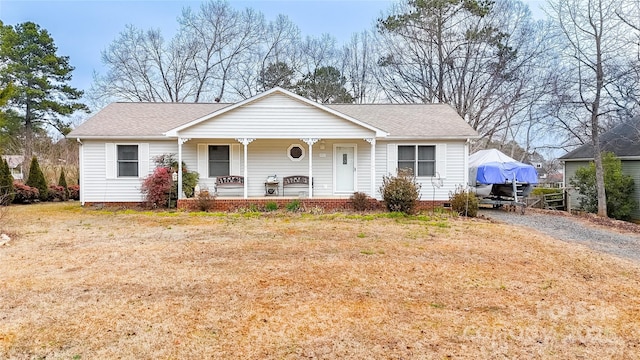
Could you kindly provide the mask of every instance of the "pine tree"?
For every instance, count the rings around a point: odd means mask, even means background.
[[[61,168],[61,171],[60,176],[58,181],[58,185],[63,187],[64,189],[64,199],[65,201],[68,200],[69,196],[69,191],[65,175],[64,168]]]
[[[3,160],[0,164],[0,205],[7,205],[12,202],[14,197],[13,178],[12,174],[7,161],[3,159]]]
[[[35,155],[32,159],[30,166],[29,175],[27,180],[26,185],[39,189],[39,196],[41,201],[46,201],[48,197],[48,187],[43,173],[36,158]]]

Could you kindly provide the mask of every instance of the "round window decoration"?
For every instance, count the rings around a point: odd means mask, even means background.
[[[305,151],[303,147],[301,145],[297,144],[293,144],[291,145],[290,145],[287,151],[287,154],[289,158],[293,161],[299,161],[303,159],[305,155]]]

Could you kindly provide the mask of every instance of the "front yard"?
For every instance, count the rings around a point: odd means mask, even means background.
[[[260,359],[317,358],[392,359],[449,358],[638,358],[640,347],[640,265],[518,228],[484,221],[435,216],[403,217],[388,215],[258,213],[233,214],[139,212],[83,209],[77,204],[57,203],[4,208],[0,226],[13,240],[0,248],[0,359],[147,359],[224,358]]]

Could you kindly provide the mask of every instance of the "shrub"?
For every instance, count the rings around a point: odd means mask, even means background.
[[[57,185],[50,185],[48,189],[47,201],[66,201],[67,197],[66,195],[66,191],[64,187]]]
[[[558,188],[549,188],[535,187],[531,192],[532,196],[549,194],[553,194],[558,193],[563,191],[562,189]]]
[[[449,194],[449,200],[451,204],[452,210],[462,216],[475,217],[477,216],[479,205],[478,199],[474,193],[466,190],[462,187],[457,187],[455,192]]]
[[[29,174],[27,180],[25,184],[31,187],[37,188],[39,192],[39,197],[41,201],[46,201],[48,198],[48,186],[43,173],[39,165],[37,158],[34,156],[31,161]]]
[[[286,209],[291,212],[297,212],[299,209],[300,211],[301,204],[299,200],[297,198],[286,204]]]
[[[152,174],[148,176],[143,180],[141,189],[147,206],[155,208],[158,207],[169,207],[169,198],[172,187],[172,178],[168,168],[164,167],[157,167]]]
[[[270,201],[265,204],[265,210],[268,211],[275,211],[278,209],[278,205],[276,202]]]
[[[198,183],[199,178],[199,174],[196,172],[190,172],[185,169],[187,168],[183,166],[183,171],[182,182],[183,186],[182,189],[185,196],[189,198],[193,197],[195,192],[195,188]],[[177,184],[175,184],[176,188],[176,194],[177,192]]]
[[[13,201],[15,203],[21,203],[23,204],[37,202],[40,198],[38,189],[16,181],[13,183],[14,191],[15,195]]]
[[[388,175],[383,177],[383,181],[380,190],[387,209],[393,212],[402,212],[408,214],[414,213],[420,194],[421,185],[417,183],[411,171],[403,170],[399,170],[397,176]]]
[[[64,196],[65,194],[64,200],[66,201],[69,197],[69,192],[65,174],[64,169],[65,168],[61,168],[60,176],[58,181],[58,185],[64,188]]]
[[[196,198],[196,202],[197,206],[200,211],[208,212],[213,206],[214,205],[215,195],[211,194],[208,190],[202,190],[197,194]]]
[[[622,165],[620,160],[612,153],[608,152],[603,154],[603,160],[605,191],[607,199],[607,215],[613,218],[623,220],[629,220],[633,212],[637,208],[637,204],[633,197],[634,187],[634,181],[632,177],[622,173]],[[578,193],[582,195],[580,199],[580,205],[586,212],[597,213],[598,209],[596,184],[595,169],[595,165],[592,161],[588,166],[579,168],[576,172],[574,177],[570,179],[570,184],[577,189]]]
[[[14,194],[14,189],[13,184],[14,180],[9,167],[7,161],[3,159],[0,163],[0,205],[7,205],[13,202]]]
[[[371,198],[366,194],[362,192],[355,192],[350,198],[352,206],[355,211],[365,211],[370,210],[372,209]]]
[[[198,183],[199,177],[199,173],[188,171],[186,164],[182,161],[182,190],[186,197],[191,198],[195,196],[195,188]],[[178,162],[175,157],[175,154],[170,153],[168,154],[164,154],[154,157],[153,159],[157,167],[166,167],[171,174],[178,171]],[[177,182],[173,184],[172,194],[177,194]]]
[[[69,193],[69,199],[74,200],[79,200],[80,198],[80,186],[78,185],[72,185],[68,187]]]

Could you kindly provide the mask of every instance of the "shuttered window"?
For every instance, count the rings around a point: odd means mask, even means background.
[[[117,145],[117,177],[138,177],[139,173],[138,145]]]
[[[230,175],[230,147],[227,145],[209,145],[208,150],[208,154],[209,170],[208,168],[209,177],[226,176]]]
[[[398,169],[400,170],[404,169],[409,171],[419,177],[431,176],[435,176],[436,160],[436,155],[435,146],[430,145],[428,146],[400,145],[398,148],[397,159],[398,157]]]

